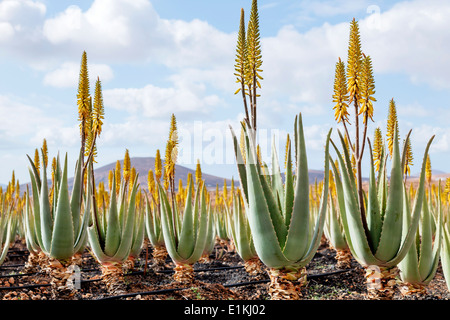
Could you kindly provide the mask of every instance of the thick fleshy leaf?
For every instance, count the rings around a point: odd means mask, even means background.
[[[129,255],[131,248],[133,238],[136,206],[135,207],[136,196],[138,185],[138,175],[136,175],[131,192],[128,208],[125,221],[125,224],[121,234],[121,241],[116,253],[112,258],[116,261],[123,261],[127,259]]]
[[[109,207],[106,213],[106,231],[105,238],[101,240],[101,243],[104,243],[104,253],[108,256],[113,257],[116,253],[119,247],[121,241],[120,226],[118,213],[117,209],[116,190],[116,184],[114,174],[113,176],[112,187],[111,191]]]
[[[423,197],[425,196],[425,171],[426,161],[429,149],[432,142],[435,136],[432,136],[427,145],[424,154],[419,182],[419,186],[416,195],[416,197],[412,215],[411,223],[410,227],[406,230],[402,230],[402,243],[400,249],[392,260],[389,261],[384,265],[389,266],[395,266],[404,258],[408,251],[414,239],[420,218],[420,213],[421,215]],[[403,237],[403,233],[407,234]]]
[[[73,221],[70,207],[70,203],[67,179],[67,153],[65,157],[64,168],[56,208],[51,245],[50,256],[59,260],[65,260],[71,258],[74,253],[74,236]]]
[[[402,231],[403,196],[403,178],[400,155],[398,141],[398,131],[394,129],[392,164],[386,211],[384,216],[382,229],[378,247],[377,247],[375,255],[380,261],[389,261],[395,257],[401,245]]]
[[[192,205],[192,180],[189,181],[187,188],[187,193],[184,212],[183,215],[183,221],[181,227],[181,231],[179,239],[177,245],[177,251],[181,258],[188,260],[187,259],[191,256],[194,249],[195,241],[194,221],[195,215],[194,211],[197,210],[197,206],[195,206],[195,210]],[[195,197],[195,203],[197,204],[199,197],[200,188],[198,188]]]
[[[172,217],[173,213],[165,192],[162,186],[158,182],[159,197],[161,205],[161,223],[164,240],[165,245],[169,255],[175,262],[185,260],[178,254],[177,249],[177,245],[175,239],[175,230],[172,221]]]
[[[341,196],[338,189],[338,196],[343,197],[345,202],[345,210],[341,213],[341,217],[346,237],[346,239],[353,257],[362,265],[378,265],[377,260],[373,255],[366,236],[366,232],[363,225],[355,190],[356,186],[354,182],[352,171],[348,172],[348,167],[344,161],[341,154],[335,144],[331,141],[337,155],[340,168],[340,173],[342,185],[342,192]],[[348,163],[349,159],[344,140],[341,139],[345,157]]]
[[[301,259],[304,255],[309,245],[309,221],[310,217],[309,200],[309,180],[307,160],[306,150],[301,113],[298,120],[298,127],[297,132],[298,136],[296,140],[298,144],[297,165],[297,175],[295,189],[295,197],[293,205],[293,211],[291,220],[289,226],[288,235],[285,247],[283,251],[287,259],[296,261]],[[328,155],[324,158],[327,159]],[[323,189],[329,189],[327,187]]]
[[[371,245],[371,249],[374,253],[376,247],[378,247],[381,234],[382,224],[381,214],[379,201],[376,183],[375,178],[375,168],[373,160],[373,157],[370,157],[370,168],[369,187],[368,191],[367,212],[367,222],[369,230],[370,236]],[[372,148],[369,140],[370,155],[372,153]]]

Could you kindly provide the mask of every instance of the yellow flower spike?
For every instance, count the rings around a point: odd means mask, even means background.
[[[48,163],[48,151],[47,142],[45,138],[43,140],[42,152],[43,150],[43,166],[46,167],[47,167]]]
[[[202,178],[202,173],[201,168],[200,161],[201,160],[197,159],[196,171],[195,172],[196,184],[199,184]]]
[[[110,192],[111,192],[113,184],[114,172],[111,170],[109,170],[108,177],[108,187]]]
[[[124,158],[123,167],[123,178],[126,183],[129,181],[130,177],[131,164],[130,160],[129,151],[130,150],[126,149]]]
[[[410,175],[410,166],[413,165],[413,157],[411,145],[411,141],[409,138],[406,147],[406,155],[404,173],[406,175]],[[403,143],[404,145],[406,140],[404,140]]]
[[[216,187],[215,198],[215,202],[216,208],[219,204],[220,198],[219,190],[219,186],[217,182]]]
[[[39,152],[37,148],[35,150],[34,160],[34,164],[39,175],[40,175],[40,161]]]
[[[129,185],[129,195],[130,197],[131,193],[133,187],[133,183],[136,177],[136,168],[133,166],[130,171],[129,181],[131,181],[131,183]]]
[[[375,129],[374,136],[373,157],[376,172],[379,172],[382,159],[381,160],[383,149],[383,141],[381,129],[378,127]]]
[[[174,114],[172,114],[170,127],[169,138],[167,142],[166,149],[165,157],[164,184],[167,191],[170,185],[174,188],[175,166],[177,160],[178,150],[178,141],[177,126],[176,119]]]
[[[393,142],[394,136],[394,130],[398,130],[398,125],[396,107],[393,97],[390,101],[389,105],[389,109],[387,123],[387,140],[390,157],[392,158],[393,146],[394,140]]]
[[[252,121],[251,127],[256,131],[256,99],[259,95],[256,93],[256,89],[261,87],[259,80],[263,79],[260,74],[261,73],[262,59],[260,39],[259,22],[257,1],[253,0],[247,29],[246,46],[246,52],[247,56],[245,70],[245,82],[247,86],[250,99],[250,106]]]
[[[148,189],[151,194],[153,194],[155,190],[155,183],[153,170],[150,169],[148,172],[147,183]]]
[[[95,86],[94,100],[93,107],[91,113],[91,118],[89,124],[86,128],[90,131],[87,134],[85,153],[86,156],[90,154],[91,148],[93,148],[93,154],[92,158],[95,163],[95,158],[97,153],[95,142],[97,137],[101,135],[104,116],[104,110],[102,92],[100,79],[98,77]]]
[[[350,25],[350,34],[348,52],[347,75],[348,83],[347,83],[349,98],[349,103],[352,103],[354,101],[358,102],[360,99],[360,88],[361,66],[361,60],[362,56],[360,38],[358,22],[353,18],[353,19]]]
[[[156,150],[155,163],[155,180],[159,182],[162,175],[162,165],[161,160],[160,153],[159,149]]]
[[[89,125],[91,118],[91,99],[89,85],[89,80],[87,64],[87,55],[85,50],[82,55],[80,71],[79,77],[79,81],[77,98],[78,112],[78,119],[80,122],[80,133],[82,142],[82,146],[85,147],[85,142],[88,136],[89,130]]]
[[[226,181],[226,179],[224,179],[223,192],[223,202],[225,205],[228,201],[228,189]]]
[[[331,168],[329,171],[329,187],[331,198],[331,199],[335,199],[336,195],[336,187],[333,174]]]
[[[426,181],[429,186],[430,186],[431,183],[432,173],[431,163],[429,154],[427,155],[426,164],[425,173],[426,177]]]
[[[242,122],[244,128],[242,128],[241,126],[240,137],[240,145],[239,145],[243,162],[244,165],[246,162],[245,145],[245,136],[244,129],[246,127],[246,123],[244,122]]]
[[[332,97],[335,104],[333,108],[335,111],[335,120],[339,123],[340,121],[349,123],[348,116],[349,116],[348,109],[347,111],[348,106],[347,102],[349,97],[348,96],[347,82],[345,72],[345,68],[344,61],[343,63],[339,57],[339,61],[336,64],[335,72],[334,89],[334,93]]]
[[[285,170],[287,168],[288,160],[288,154],[290,143],[290,138],[289,134],[287,134],[287,138],[285,150],[285,162],[284,166]],[[291,161],[292,163],[292,160]]]
[[[360,81],[361,93],[359,101],[360,107],[359,115],[363,113],[363,119],[364,123],[367,123],[367,118],[370,118],[373,122],[373,102],[377,100],[373,96],[375,93],[375,86],[373,74],[372,64],[370,56],[365,56],[363,53],[363,57],[361,65],[361,79]]]
[[[116,191],[116,193],[118,193],[120,189],[121,179],[121,167],[120,162],[118,159],[116,162],[115,173]]]

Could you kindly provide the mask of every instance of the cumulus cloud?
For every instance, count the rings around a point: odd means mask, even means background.
[[[49,72],[44,76],[43,83],[46,85],[57,87],[74,87],[78,84],[80,68],[80,64],[75,63],[71,62],[66,62],[56,69]],[[105,64],[89,64],[88,68],[89,72],[90,81],[93,82],[99,77],[102,82],[106,82],[110,80],[114,77],[112,68]]]
[[[142,88],[120,88],[105,90],[103,93],[105,106],[120,110],[125,110],[131,114],[143,116],[149,118],[163,118],[168,119],[172,113],[195,117],[207,114],[211,111],[211,108],[221,104],[221,98],[215,95],[210,95],[206,94],[201,86],[177,84],[173,87],[160,87],[149,84]]]

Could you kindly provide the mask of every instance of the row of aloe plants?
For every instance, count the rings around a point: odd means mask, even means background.
[[[30,251],[29,268],[37,264],[51,275],[55,297],[74,298],[77,292],[64,284],[69,278],[74,265],[80,264],[81,253],[87,248],[101,265],[104,279],[110,293],[123,292],[123,270],[131,266],[145,244],[153,245],[156,261],[163,261],[168,254],[176,265],[174,279],[180,282],[192,281],[193,264],[211,253],[216,239],[226,244],[227,250],[235,249],[246,263],[249,270],[260,270],[261,262],[267,269],[271,280],[269,291],[272,299],[297,299],[306,281],[307,267],[325,236],[335,249],[347,252],[366,269],[369,293],[375,298],[391,298],[397,272],[409,288],[424,286],[434,277],[440,256],[446,280],[450,278],[448,205],[443,205],[440,185],[437,192],[428,192],[425,186],[428,152],[433,137],[426,146],[418,189],[407,191],[406,172],[411,160],[408,150],[410,138],[408,133],[401,153],[397,122],[391,119],[388,140],[389,153],[382,148],[377,163],[370,157],[368,192],[363,190],[361,163],[366,144],[372,149],[367,134],[368,121],[373,117],[374,85],[370,58],[361,52],[358,25],[354,19],[351,24],[347,73],[341,59],[337,64],[333,99],[336,120],[343,123],[345,134],[338,131],[341,148],[331,139],[332,128],[325,139],[324,178],[313,199],[309,183],[306,144],[301,113],[294,121],[293,148],[289,136],[286,151],[286,172],[282,176],[276,150],[272,146],[271,169],[259,156],[256,129],[256,106],[261,77],[261,55],[259,39],[257,4],[254,0],[246,33],[242,9],[235,70],[244,102],[246,116],[242,123],[240,143],[232,128],[240,187],[218,201],[213,202],[202,181],[200,171],[195,182],[192,177],[176,191],[174,177],[178,141],[175,116],[172,117],[164,164],[164,182],[159,181],[162,175],[161,160],[155,168],[154,179],[149,171],[148,193],[143,192],[136,173],[129,167],[129,158],[125,155],[123,177],[111,171],[109,193],[96,184],[93,168],[97,151],[96,142],[101,133],[103,110],[100,80],[96,81],[96,89],[93,100],[89,93],[86,53],[82,58],[78,96],[81,143],[71,194],[68,183],[67,154],[62,162],[57,155],[52,163],[52,180],[49,188],[47,175],[48,159],[45,145],[30,163],[31,186],[22,199],[12,196],[11,187],[2,203],[1,238],[3,259],[14,235],[18,233],[24,237]],[[355,144],[351,143],[347,108],[353,103],[355,110]],[[387,173],[387,159],[391,159],[391,172]],[[364,125],[358,125],[360,115]],[[336,151],[334,160],[330,149]]]

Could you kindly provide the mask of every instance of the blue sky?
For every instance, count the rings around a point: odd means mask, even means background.
[[[237,130],[244,112],[240,95],[235,96],[234,57],[241,7],[249,17],[251,0],[204,1],[200,0],[94,0],[87,1],[7,0],[0,3],[0,183],[8,183],[13,169],[20,182],[29,182],[27,157],[47,139],[50,155],[68,152],[72,168],[80,145],[76,104],[78,76],[82,52],[87,52],[92,94],[97,75],[102,81],[105,109],[104,130],[98,142],[98,167],[122,158],[127,148],[132,157],[154,156],[157,148],[164,154],[171,113],[176,114],[181,138],[179,164],[194,168],[199,158],[204,172],[225,177],[237,177],[230,141],[229,124]],[[411,128],[414,159],[413,173],[419,171],[426,142],[436,133],[430,155],[433,169],[450,172],[447,165],[450,154],[449,142],[450,136],[448,98],[450,91],[450,65],[448,58],[450,39],[450,3],[445,1],[351,1],[335,0],[313,1],[260,1],[259,8],[264,77],[258,111],[261,145],[268,146],[273,136],[279,148],[283,150],[286,133],[292,133],[295,114],[302,112],[305,129],[309,168],[323,169],[323,147],[326,134],[330,128],[343,130],[334,120],[331,99],[335,64],[339,56],[346,62],[349,28],[349,23],[354,16],[359,22],[363,52],[372,57],[376,87],[374,121],[369,126],[369,138],[378,125],[385,134],[389,100],[395,98],[399,120],[400,135],[404,137]],[[263,148],[263,157],[269,160],[269,148]]]

